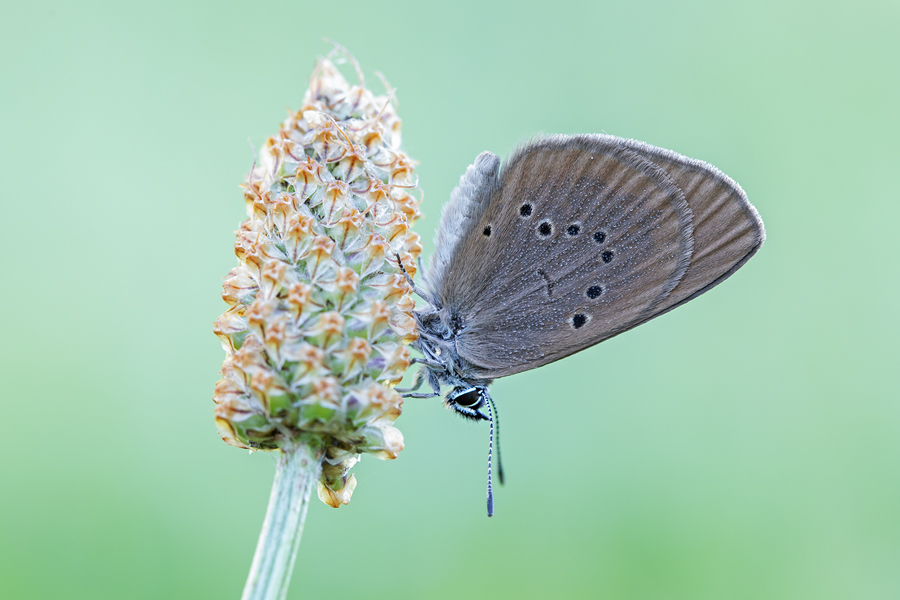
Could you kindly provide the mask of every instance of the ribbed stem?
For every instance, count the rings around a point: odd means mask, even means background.
[[[310,497],[321,471],[321,458],[315,448],[302,443],[292,448],[284,448],[279,454],[273,486],[266,515],[248,578],[241,600],[282,600],[286,598],[294,563],[296,558]]]

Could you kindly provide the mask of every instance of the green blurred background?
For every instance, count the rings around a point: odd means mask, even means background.
[[[897,599],[900,595],[900,453],[898,197],[900,71],[900,5],[896,2],[825,2],[435,3],[411,2],[322,2],[4,3],[0,45],[0,150],[3,343],[0,347],[3,455],[0,465],[0,599],[238,598],[253,554],[275,467],[270,457],[229,448],[218,439],[212,420],[212,391],[224,353],[212,332],[222,278],[234,264],[233,232],[244,217],[240,184],[259,145],[300,102],[315,61],[332,37],[353,51],[377,91],[379,69],[398,90],[406,151],[418,161],[427,218],[417,225],[429,254],[440,207],[470,160],[486,148],[503,155],[535,132],[604,132],[638,139],[712,162],[741,183],[765,220],[769,237],[761,252],[727,283],[673,313],[567,360],[496,383],[508,484],[498,491],[496,518],[483,515],[487,429],[458,420],[433,400],[408,401],[400,421],[407,445],[397,461],[362,460],[353,502],[338,510],[313,502],[292,584],[292,598]]]

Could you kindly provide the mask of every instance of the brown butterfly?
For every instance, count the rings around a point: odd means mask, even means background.
[[[487,389],[492,380],[551,363],[633,328],[700,295],[726,279],[755,254],[766,238],[762,221],[739,185],[713,166],[646,143],[605,135],[558,135],[534,139],[512,154],[501,170],[498,156],[484,151],[466,171],[444,209],[436,238],[436,249],[424,289],[414,288],[429,304],[416,314],[420,336],[415,345],[424,357],[413,361],[423,365],[406,397],[440,396],[441,385],[453,386],[444,403],[466,419],[491,421],[488,476],[488,516],[493,514],[491,463],[496,409]],[[414,393],[426,380],[432,392]]]

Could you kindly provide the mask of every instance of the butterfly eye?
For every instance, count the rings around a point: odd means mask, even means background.
[[[601,295],[603,291],[601,286],[590,286],[586,292],[586,296],[591,299],[596,299]]]
[[[605,241],[606,235],[604,232],[600,231],[593,233],[593,239],[598,243],[602,243]]]
[[[567,230],[567,234],[570,236],[576,236],[580,231],[580,226],[577,224],[572,224],[568,226]]]
[[[539,234],[544,237],[551,235],[553,228],[552,223],[548,221],[544,221],[539,225],[538,230]]]
[[[487,237],[491,236],[492,230],[492,229],[491,225],[487,225],[483,230],[483,235]]]
[[[482,399],[478,389],[476,388],[472,388],[452,397],[452,401],[458,405],[463,407],[474,408],[481,404]]]
[[[519,208],[519,213],[521,217],[529,217],[532,213],[532,205],[529,203],[525,203]]]
[[[604,263],[609,263],[612,261],[613,257],[613,252],[609,250],[606,250],[601,253],[601,257]]]

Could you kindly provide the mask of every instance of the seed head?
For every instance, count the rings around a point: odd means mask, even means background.
[[[321,449],[324,459],[318,497],[335,508],[348,502],[357,482],[349,471],[363,452],[385,459],[396,458],[403,445],[402,433],[392,425],[401,412],[402,397],[393,389],[411,363],[407,344],[417,338],[410,288],[397,263],[397,255],[412,275],[421,249],[418,236],[408,228],[420,215],[419,200],[409,193],[416,185],[412,162],[400,149],[400,122],[390,96],[376,96],[362,85],[350,85],[327,58],[318,63],[300,110],[290,113],[276,136],[268,139],[243,187],[248,218],[236,233],[235,252],[239,264],[225,277],[222,296],[229,307],[213,326],[227,354],[214,393],[216,424],[225,443],[242,448],[275,450],[302,440]]]

